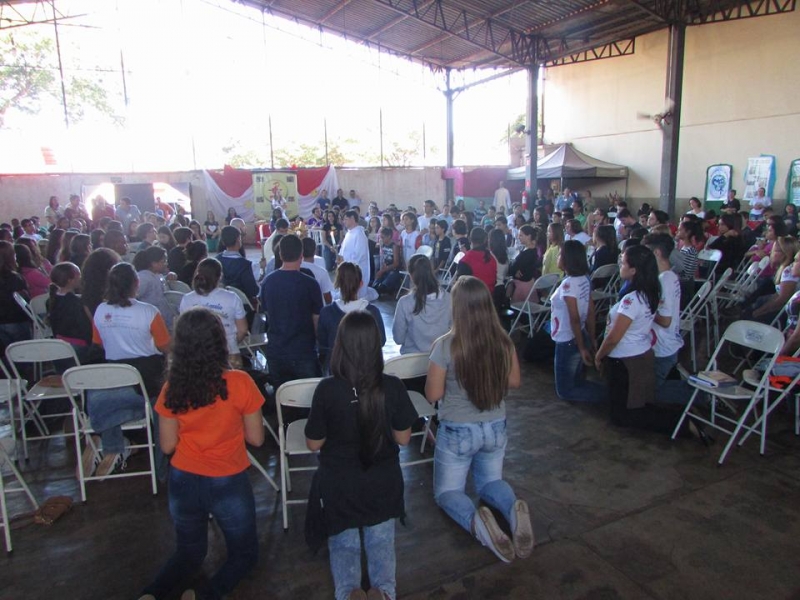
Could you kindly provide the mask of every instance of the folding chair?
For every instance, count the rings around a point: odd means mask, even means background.
[[[175,280],[172,281],[168,280],[166,282],[166,286],[168,290],[174,292],[178,292],[182,294],[190,293],[193,289],[183,281]]]
[[[784,341],[782,333],[771,326],[756,322],[743,320],[732,323],[726,330],[708,362],[706,370],[718,370],[718,357],[725,344],[737,345],[756,350],[765,354],[768,365],[763,374],[755,383],[755,390],[738,385],[730,387],[713,388],[688,380],[689,385],[695,389],[672,435],[672,440],[676,437],[684,421],[688,417],[731,435],[717,462],[721,465],[743,428],[748,434],[755,433],[761,437],[761,454],[764,453],[766,437],[766,416],[769,411],[769,375]],[[748,401],[747,406],[737,420],[717,411],[717,404],[725,401]],[[690,411],[698,396],[702,391],[711,399],[709,419]],[[747,419],[759,402],[763,405],[762,418],[757,420],[751,425],[746,425]],[[725,425],[736,427],[731,429]]]
[[[730,279],[733,273],[732,268],[727,268],[717,279],[715,284],[709,295],[708,308],[713,323],[714,341],[714,345],[718,344],[720,337],[720,311],[718,295]]]
[[[185,294],[181,292],[177,291],[167,291],[164,292],[167,303],[173,311],[174,315],[177,316],[180,312],[180,305],[183,298]]]
[[[308,499],[299,499],[287,500],[287,493],[291,491],[291,472],[302,471],[315,471],[317,466],[305,466],[289,467],[289,456],[313,454],[307,447],[304,431],[307,419],[299,419],[285,426],[282,411],[282,407],[310,408],[312,403],[313,395],[321,378],[309,378],[291,381],[281,385],[276,394],[277,413],[278,417],[281,470],[281,499],[284,531],[288,531],[288,504],[306,504]]]
[[[86,502],[86,482],[90,481],[133,477],[138,476],[150,476],[153,495],[157,494],[157,488],[151,424],[153,419],[152,411],[146,390],[139,371],[133,366],[122,364],[97,364],[70,368],[62,376],[64,386],[69,394],[73,407],[74,436],[82,501]],[[143,444],[133,444],[129,448],[146,448],[150,467],[145,471],[126,471],[103,476],[86,476],[83,467],[81,444],[81,436],[98,458],[99,452],[91,436],[97,433],[92,427],[89,417],[85,410],[85,392],[89,390],[106,390],[126,387],[134,387],[143,400],[145,418],[124,423],[121,427],[123,431],[145,429],[147,436],[147,442]],[[103,400],[93,399],[92,402],[100,402]]]
[[[15,459],[16,457],[17,441],[15,419],[14,414],[15,408],[15,402],[18,404],[22,395],[22,389],[28,383],[12,377],[6,367],[4,361],[0,359],[0,372],[4,376],[0,381],[0,433],[2,430],[2,411],[7,410],[10,424],[10,434],[13,441]]]
[[[401,296],[403,291],[410,291],[411,287],[410,282],[410,276],[409,272],[405,270],[401,270],[400,272],[403,276],[403,281],[396,295],[396,301]],[[415,252],[413,256],[421,255],[426,257],[430,260],[433,256],[433,247],[426,245],[421,245]],[[409,268],[407,264],[405,268]]]
[[[6,494],[17,493],[24,493],[32,505],[34,509],[38,509],[39,505],[26,483],[24,479],[8,455],[6,447],[3,442],[9,438],[0,437],[0,527],[2,527],[4,533],[6,550],[9,554],[13,549],[10,530],[11,530],[6,499]],[[16,485],[7,485],[4,478],[3,469],[7,467],[16,480]],[[13,431],[13,422],[11,428]]]
[[[440,283],[443,290],[448,291],[452,285],[454,280],[458,265],[465,255],[465,252],[459,252],[450,259],[446,267],[440,278]]]
[[[619,266],[616,264],[608,264],[597,268],[591,275],[590,281],[592,290],[591,294],[595,307],[596,314],[609,306],[618,299],[619,287]],[[595,289],[595,282],[606,281],[602,287]]]
[[[255,354],[267,344],[267,335],[264,329],[264,315],[256,312],[250,300],[242,290],[232,286],[226,286],[225,289],[234,293],[240,298],[246,311],[254,313],[253,322],[247,337],[239,344],[239,349],[244,351],[251,357],[253,366],[257,368],[259,364],[263,364],[265,371],[266,365],[266,356],[261,362]],[[268,426],[271,432],[277,443],[277,437],[271,427]]]
[[[702,282],[709,281],[714,282],[716,275],[716,268],[722,258],[722,251],[717,249],[702,249],[697,256],[698,273],[705,271],[706,275],[705,277],[695,277],[695,282],[701,283]]]
[[[729,281],[721,288],[717,294],[718,301],[720,308],[727,308],[744,301],[755,289],[758,279],[763,271],[767,266],[769,262],[769,257],[764,257],[757,263],[750,263],[748,267],[742,272],[737,277],[734,281]]]
[[[43,323],[47,324],[47,318],[48,314],[47,303],[49,300],[49,294],[42,294],[32,297],[29,304],[31,309]]]
[[[395,376],[403,380],[426,376],[428,371],[429,359],[429,353],[412,353],[388,359],[384,365],[384,373]],[[409,396],[420,418],[424,419],[425,425],[422,431],[412,434],[412,436],[421,436],[420,453],[424,454],[426,442],[431,432],[431,426],[432,420],[436,413],[435,407],[429,403],[423,395],[415,391],[408,391]],[[432,462],[433,457],[419,460],[402,463],[401,466],[409,466]]]
[[[698,322],[705,319],[706,327],[707,346],[709,341],[710,331],[709,320],[706,312],[706,307],[711,290],[712,285],[710,281],[706,281],[700,288],[681,313],[680,318],[680,331],[682,335],[689,334],[693,371],[697,371],[696,345],[695,338],[695,327]]]
[[[555,290],[560,279],[560,275],[555,273],[541,276],[534,283],[524,301],[510,304],[510,309],[518,313],[509,331],[510,336],[517,328],[521,330],[527,327],[529,337],[533,337],[534,332],[539,328],[549,314],[550,310],[549,299]],[[540,303],[532,302],[531,298],[535,291],[538,295]],[[527,325],[519,324],[523,315],[527,316],[528,321]]]
[[[71,345],[61,340],[47,339],[41,339],[11,343],[6,350],[6,357],[10,366],[12,378],[18,381],[18,416],[22,437],[24,458],[28,458],[28,441],[70,436],[66,433],[51,433],[44,418],[63,417],[71,416],[71,412],[59,412],[42,416],[38,409],[42,402],[62,398],[70,398],[72,394],[62,385],[43,385],[41,381],[36,382],[32,387],[28,388],[18,369],[18,365],[32,365],[35,370],[43,371],[43,363],[59,360],[72,360],[75,365],[79,365],[79,361]],[[28,422],[33,422],[40,435],[28,436],[26,426]]]
[[[15,291],[13,294],[14,299],[18,305],[26,314],[31,320],[33,327],[34,335],[34,339],[45,339],[53,337],[52,331],[42,318],[33,310],[30,304],[22,295]]]

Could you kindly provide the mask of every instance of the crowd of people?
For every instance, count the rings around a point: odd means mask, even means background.
[[[505,395],[521,384],[519,360],[505,320],[509,308],[536,298],[536,280],[556,274],[546,335],[552,340],[555,393],[565,401],[607,403],[612,423],[670,434],[690,393],[675,371],[682,346],[680,311],[695,293],[701,249],[720,249],[719,271],[770,257],[755,293],[732,314],[769,323],[787,303],[797,298],[800,265],[794,208],[775,216],[769,199],[759,195],[747,215],[733,192],[718,217],[694,198],[676,224],[663,212],[645,205],[635,216],[623,200],[612,198],[612,207],[593,211],[567,187],[560,195],[538,192],[531,206],[514,203],[501,183],[492,205],[424,201],[422,212],[369,202],[362,217],[360,197],[322,194],[308,219],[287,216],[278,202],[258,261],[249,261],[244,250],[246,225],[232,207],[221,225],[209,210],[202,225],[177,206],[144,213],[126,197],[115,208],[98,196],[90,215],[75,194],[63,210],[54,196],[45,209],[45,224],[33,217],[0,226],[0,345],[32,338],[31,321],[13,294],[28,300],[47,293],[47,318],[54,336],[72,345],[82,365],[103,361],[127,363],[139,369],[158,417],[158,476],[169,481],[170,509],[176,525],[177,551],[141,596],[158,599],[183,582],[203,562],[208,514],[213,516],[225,533],[229,557],[199,596],[214,598],[227,594],[258,560],[254,500],[246,475],[245,443],[260,445],[264,438],[261,414],[270,390],[292,380],[325,376],[313,398],[305,432],[309,449],[321,452],[316,491],[325,503],[326,532],[337,600],[395,598],[394,520],[405,515],[398,446],[407,444],[417,414],[402,382],[385,374],[382,351],[387,331],[375,300],[394,296],[405,282],[409,292],[397,301],[391,335],[402,353],[429,353],[430,364],[424,388],[426,399],[439,405],[433,484],[435,502],[466,531],[505,562],[529,556],[534,544],[529,507],[501,477],[507,441]],[[128,389],[89,394],[87,410],[99,439],[82,454],[84,472],[102,477],[124,468],[131,452],[120,425],[143,414],[143,399]],[[620,296],[601,314],[591,298],[598,268],[619,264]],[[241,354],[240,343],[263,322],[268,379]],[[504,529],[487,507],[476,507],[465,488],[470,471],[476,494],[508,522]],[[190,286],[177,309],[165,296],[172,281]],[[368,557],[371,590],[361,590],[361,544]],[[687,419],[681,435],[705,436],[695,423]],[[586,377],[586,367],[595,367],[606,379]]]

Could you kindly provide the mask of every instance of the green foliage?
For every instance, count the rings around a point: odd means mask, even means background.
[[[27,114],[38,114],[47,103],[61,104],[62,96],[55,49],[52,39],[30,34],[7,34],[0,36],[0,128],[5,126],[7,116],[14,111]],[[101,81],[66,73],[65,81],[69,122],[78,122],[87,116],[87,111],[94,111],[110,118],[119,124],[123,118],[116,115],[109,101],[107,92]]]

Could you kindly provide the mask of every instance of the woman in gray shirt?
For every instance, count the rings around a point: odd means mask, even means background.
[[[502,329],[489,291],[482,281],[472,276],[463,276],[458,279],[452,289],[453,328],[433,344],[425,390],[429,403],[440,401],[439,425],[434,460],[434,493],[437,504],[453,519],[505,562],[530,556],[534,543],[528,505],[525,501],[517,499],[510,485],[502,479],[503,460],[507,441],[504,397],[508,389],[520,387],[520,370],[515,348],[507,333]],[[512,535],[511,539],[502,531],[489,508],[484,505],[476,510],[473,500],[465,493],[466,478],[471,469],[476,492],[484,502],[496,508],[508,521]]]

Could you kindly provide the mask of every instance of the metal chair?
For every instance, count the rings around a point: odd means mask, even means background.
[[[177,291],[167,291],[163,293],[168,304],[172,310],[176,317],[180,312],[180,308],[181,302],[185,294],[181,292]]]
[[[755,383],[755,390],[738,385],[730,387],[715,388],[701,384],[689,379],[688,383],[694,390],[672,435],[672,440],[677,436],[686,418],[690,418],[731,435],[717,462],[721,465],[743,428],[747,434],[755,433],[761,437],[760,453],[764,454],[766,438],[766,417],[770,411],[769,398],[769,375],[784,341],[782,333],[771,326],[756,322],[743,320],[732,323],[726,330],[708,362],[706,370],[711,371],[718,369],[718,357],[723,347],[728,344],[751,348],[764,353],[768,365],[763,374]],[[717,411],[718,402],[747,401],[747,406],[737,420]],[[690,412],[701,392],[707,395],[711,401],[709,418],[703,417],[694,412]],[[762,406],[762,418],[758,419],[751,425],[746,425],[747,418],[760,402]],[[735,426],[731,429],[725,426]]]
[[[595,310],[596,314],[609,307],[612,303],[618,299],[619,291],[619,266],[616,264],[608,264],[597,268],[592,272],[590,280],[592,287],[591,296],[595,306]],[[605,281],[604,285],[595,290],[595,283]]]
[[[554,273],[541,276],[534,283],[524,301],[510,304],[510,309],[518,313],[509,331],[510,336],[517,328],[521,330],[528,327],[528,337],[533,337],[534,332],[539,329],[550,312],[550,297],[555,290],[560,279],[560,275]],[[528,321],[527,325],[519,324],[523,315],[527,316]],[[531,299],[535,291],[538,295],[540,302],[533,302]]]
[[[291,473],[299,471],[315,471],[317,466],[302,466],[290,467],[289,460],[290,456],[308,455],[312,454],[307,445],[304,431],[307,419],[299,419],[285,426],[282,411],[283,407],[310,408],[315,390],[322,378],[309,378],[291,381],[281,385],[276,394],[276,400],[279,430],[279,438],[281,473],[281,500],[284,531],[288,531],[288,504],[306,504],[308,499],[287,499],[287,493],[291,491]]]
[[[36,382],[32,387],[28,388],[18,369],[18,365],[30,365],[42,372],[44,363],[60,360],[72,360],[74,365],[79,365],[79,361],[71,345],[61,340],[47,339],[40,339],[11,343],[6,350],[6,355],[11,371],[12,378],[19,382],[18,415],[22,437],[24,458],[28,458],[28,441],[69,436],[65,433],[52,433],[45,422],[45,418],[65,417],[70,416],[71,412],[59,412],[42,416],[38,409],[42,402],[62,398],[70,398],[72,394],[62,385],[52,385],[55,382],[45,382],[51,385],[43,385],[41,380]],[[28,436],[26,423],[33,422],[40,435]]]
[[[177,280],[172,281],[168,280],[166,282],[166,286],[168,290],[174,292],[178,292],[182,294],[190,293],[192,290],[192,288],[184,282]]]
[[[33,327],[34,335],[34,339],[45,339],[53,337],[52,330],[38,314],[33,309],[30,304],[22,295],[14,291],[13,296],[15,301],[31,320]]]
[[[403,280],[401,285],[396,294],[396,301],[401,296],[404,291],[411,291],[410,276],[409,272],[405,270],[398,271],[403,275]],[[426,245],[421,245],[415,252],[413,256],[421,255],[424,256],[430,260],[433,256],[433,247]]]
[[[6,498],[6,494],[17,493],[24,493],[32,505],[34,509],[38,509],[39,505],[26,483],[23,477],[13,463],[7,452],[4,442],[7,438],[0,435],[0,527],[2,527],[4,533],[6,550],[9,554],[13,549],[11,537],[11,529]],[[11,471],[11,475],[16,479],[16,485],[8,485],[4,479],[3,469],[7,467]],[[13,430],[13,422],[10,429]]]
[[[82,501],[86,502],[86,481],[125,478],[137,476],[150,476],[153,495],[157,494],[157,489],[151,425],[153,418],[152,411],[146,390],[139,371],[133,366],[122,364],[100,364],[74,367],[66,371],[62,377],[65,388],[70,396],[73,407],[72,415],[74,428],[74,436],[78,468],[78,475]],[[95,455],[99,457],[99,450],[92,439],[92,435],[96,433],[85,410],[85,401],[79,403],[78,398],[84,399],[87,390],[106,390],[133,386],[142,399],[145,417],[125,423],[121,426],[123,430],[146,430],[147,440],[146,444],[132,444],[130,448],[142,448],[147,450],[149,467],[146,471],[128,471],[102,476],[86,476],[83,467],[81,441],[82,436]]]
[[[429,363],[429,353],[412,353],[390,358],[384,363],[384,373],[395,376],[403,380],[426,376]],[[432,418],[436,416],[436,408],[429,403],[423,395],[415,391],[409,391],[409,396],[419,417],[425,420],[425,425],[422,431],[412,434],[412,436],[421,436],[420,453],[424,454],[426,443],[429,435],[433,437],[431,433]],[[432,462],[433,457],[419,460],[402,463],[401,466],[408,466]]]
[[[706,277],[695,277],[695,282],[701,283],[702,282],[709,281],[714,282],[716,275],[716,269],[723,256],[722,251],[717,249],[702,249],[697,256],[697,260],[698,272],[706,271]]]
[[[707,305],[710,312],[710,317],[713,322],[714,345],[718,344],[720,337],[720,311],[718,295],[730,279],[733,273],[732,268],[727,268],[717,279],[715,284],[709,295],[709,300]]]
[[[465,255],[465,252],[457,252],[449,261],[446,268],[442,273],[440,277],[440,284],[442,289],[446,291],[450,289],[454,281],[458,265]]]
[[[700,288],[681,313],[680,318],[680,331],[682,335],[689,334],[692,359],[693,370],[697,371],[696,345],[695,338],[695,326],[700,321],[705,320],[706,326],[706,331],[707,345],[709,344],[710,330],[708,315],[706,309],[712,285],[710,281],[706,281]]]

